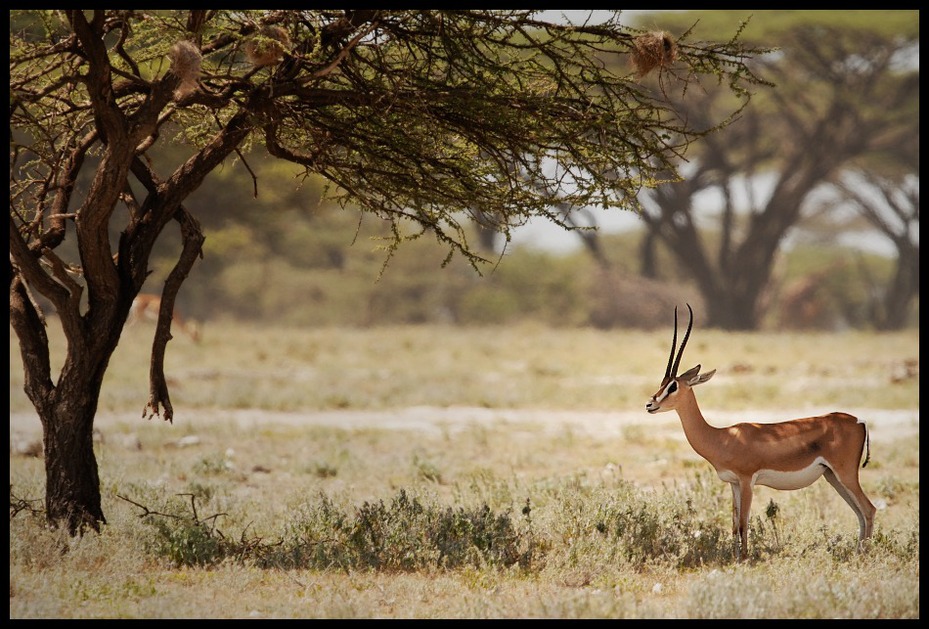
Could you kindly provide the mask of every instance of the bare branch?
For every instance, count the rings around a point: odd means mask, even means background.
[[[204,239],[199,223],[182,205],[175,214],[175,218],[180,224],[183,243],[183,249],[177,262],[166,280],[161,298],[161,303],[152,352],[152,359],[150,373],[150,397],[142,415],[150,418],[159,414],[159,407],[164,405],[164,419],[173,424],[173,412],[164,371],[164,359],[167,342],[172,338],[170,328],[176,296],[183,282],[187,277],[197,257],[202,257],[202,246]]]

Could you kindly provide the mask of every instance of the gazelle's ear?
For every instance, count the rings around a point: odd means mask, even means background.
[[[679,376],[683,381],[689,384],[689,380],[698,374],[701,367],[700,363],[694,367],[688,370],[684,373]]]
[[[714,370],[704,373],[704,374],[694,375],[686,381],[688,385],[692,387],[703,383],[709,381],[716,372],[715,368]],[[699,365],[694,369],[690,371],[695,372],[695,374],[699,371],[700,366]],[[686,372],[689,374],[691,372]]]

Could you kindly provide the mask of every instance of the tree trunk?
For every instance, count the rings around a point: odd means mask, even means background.
[[[87,527],[99,532],[100,524],[106,523],[102,510],[98,468],[93,447],[93,422],[100,390],[89,385],[85,390],[72,389],[71,395],[60,396],[62,401],[43,411],[40,418],[43,426],[46,479],[46,520],[51,527],[66,525],[71,536],[80,533]]]
[[[35,406],[42,424],[42,434],[45,447],[45,517],[50,527],[67,526],[70,535],[82,534],[87,527],[99,532],[101,524],[106,524],[100,499],[100,479],[97,469],[97,459],[94,453],[94,422],[106,368],[119,340],[119,333],[113,332],[103,337],[101,343],[93,345],[74,343],[69,347],[58,385],[50,390],[43,385],[41,378],[26,376],[26,393],[33,401],[42,400]],[[121,325],[110,328],[121,329]]]
[[[98,326],[89,326],[87,334],[77,333],[69,337],[67,355],[56,385],[50,380],[47,344],[37,342],[44,339],[44,327],[36,336],[36,330],[26,325],[37,314],[20,299],[11,301],[11,320],[19,335],[24,361],[24,391],[33,403],[42,423],[46,479],[46,521],[51,528],[65,527],[72,536],[81,534],[88,528],[98,532],[106,520],[102,509],[99,476],[93,441],[94,421],[105,372],[110,359],[117,346],[122,328],[128,313],[131,298],[127,292],[114,309],[98,311],[102,320]],[[59,310],[59,314],[67,320],[74,320],[70,313]],[[20,290],[13,297],[23,297]]]
[[[756,296],[743,296],[739,295],[723,300],[717,300],[707,299],[707,326],[732,331],[752,331],[757,329],[758,323],[755,310]]]
[[[914,296],[918,296],[919,288],[919,253],[917,247],[898,246],[898,259],[894,277],[891,282],[881,308],[881,314],[877,319],[876,328],[883,331],[898,330],[905,326],[909,312],[909,308]]]

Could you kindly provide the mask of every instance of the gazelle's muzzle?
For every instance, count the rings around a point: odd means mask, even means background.
[[[661,403],[668,395],[667,386],[667,380],[666,378],[658,392],[651,396],[645,407],[647,412],[651,414],[656,413],[662,410]]]
[[[664,387],[660,393],[653,396],[647,403],[645,408],[648,413],[652,414],[665,411],[670,409],[663,408],[661,403],[667,395],[667,391]]]

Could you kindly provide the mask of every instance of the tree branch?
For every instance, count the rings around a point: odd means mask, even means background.
[[[10,267],[11,278],[10,289],[10,321],[19,340],[20,350],[24,368],[24,389],[41,416],[44,408],[54,390],[54,385],[51,379],[51,371],[48,340],[44,324],[37,310],[28,296],[26,284],[11,262]]]
[[[175,218],[180,224],[183,248],[178,260],[165,282],[161,297],[161,302],[152,351],[152,358],[150,370],[150,397],[142,416],[149,418],[159,415],[159,406],[164,406],[164,419],[173,424],[173,410],[164,373],[164,360],[167,342],[172,338],[170,328],[177,294],[197,258],[202,256],[202,245],[205,239],[198,221],[182,206],[175,212]]]

